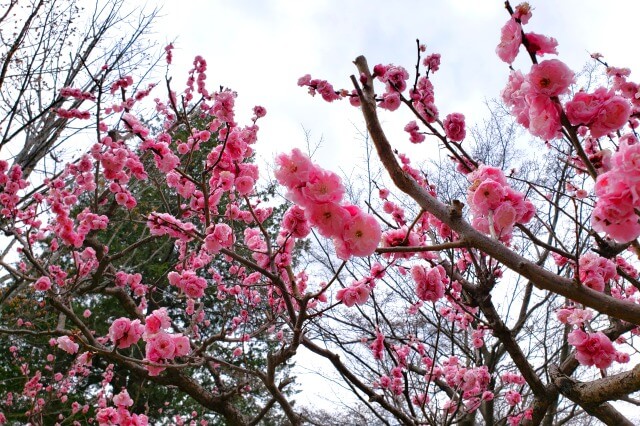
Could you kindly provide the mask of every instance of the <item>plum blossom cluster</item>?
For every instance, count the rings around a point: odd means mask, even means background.
[[[594,366],[600,369],[607,369],[614,361],[621,362],[628,362],[630,355],[616,351],[610,339],[602,332],[588,333],[579,328],[568,334],[568,343],[575,347],[576,351],[576,358],[582,365],[589,366]]]
[[[565,108],[567,117],[573,126],[582,125],[587,126],[592,137],[598,138],[621,129],[629,120],[631,112],[631,106],[628,100],[622,96],[616,95],[614,89],[607,90],[607,89],[600,87],[590,94],[582,91],[575,94],[572,100],[566,103]]]
[[[587,253],[580,257],[578,264],[580,282],[584,285],[596,291],[604,291],[606,284],[611,280],[617,277],[616,267],[615,263],[594,253]]]
[[[501,30],[500,42],[496,48],[496,52],[499,58],[510,65],[514,61],[518,54],[520,46],[524,43],[528,52],[540,56],[547,54],[557,54],[557,40],[553,38],[530,32],[523,35],[522,25],[527,24],[532,16],[531,8],[529,4],[525,2],[520,4],[514,9],[514,13]]]
[[[593,312],[587,309],[583,309],[573,306],[569,306],[559,309],[556,313],[558,320],[563,323],[575,327],[568,335],[568,343],[575,347],[576,353],[576,358],[580,364],[587,366],[594,366],[601,369],[606,369],[615,361],[621,363],[625,363],[629,361],[629,355],[625,353],[617,351],[614,347],[611,341],[602,331],[594,332],[589,332],[585,331],[593,317]],[[602,278],[596,278],[598,282]]]
[[[101,407],[96,414],[96,420],[100,426],[122,425],[135,426],[148,426],[148,417],[143,414],[131,414],[130,409],[134,404],[134,402],[125,388],[121,392],[113,396],[112,400],[114,407]]]
[[[357,206],[341,202],[345,191],[339,176],[334,173],[323,169],[312,163],[310,159],[298,149],[294,149],[290,154],[280,154],[276,160],[278,168],[275,173],[277,180],[288,189],[287,196],[293,203],[303,208],[306,217],[310,224],[316,228],[320,234],[333,240],[338,257],[345,260],[353,256],[363,257],[371,255],[377,247],[381,237],[381,228],[375,217],[363,211]]]
[[[502,92],[502,98],[519,124],[528,129],[531,134],[546,140],[550,140],[561,137],[561,121],[562,109],[557,97],[568,92],[570,86],[574,81],[574,74],[564,63],[557,59],[549,59],[533,65],[528,75],[524,75],[519,71],[512,71],[507,85]]]
[[[635,137],[629,135],[620,139],[619,150],[610,158],[611,169],[598,176],[595,187],[595,194],[597,198],[596,205],[592,213],[592,226],[595,231],[606,233],[613,239],[620,242],[626,242],[631,241],[640,236],[640,226],[638,212],[640,208],[640,145]]]
[[[479,408],[482,401],[492,400],[494,397],[493,393],[487,389],[491,380],[491,377],[486,366],[474,367],[465,367],[457,356],[452,356],[442,362],[442,366],[434,367],[433,373],[436,378],[443,378],[449,386],[462,392],[462,400],[465,406],[459,406],[469,412],[473,412]],[[453,399],[446,402],[444,409],[452,412],[458,409],[458,403]]]
[[[28,184],[23,178],[23,173],[21,167],[17,165],[10,167],[8,162],[4,160],[0,160],[0,215],[8,218],[19,214],[17,207],[20,200],[19,192],[23,189],[27,188]]]
[[[440,299],[444,296],[445,289],[449,282],[449,279],[443,267],[440,264],[433,268],[426,268],[421,265],[414,265],[411,269],[411,274],[413,279],[416,284],[416,293],[419,299],[425,301],[434,302]]]
[[[144,327],[143,339],[146,343],[145,352],[146,353],[145,360],[152,362],[156,365],[149,364],[146,367],[151,376],[156,376],[167,368],[157,365],[173,361],[177,357],[187,356],[191,351],[191,345],[188,337],[179,333],[169,333],[165,331],[171,327],[171,320],[165,307],[154,311],[146,317]]]
[[[500,169],[490,166],[482,165],[467,176],[471,184],[467,192],[467,199],[473,215],[472,225],[480,231],[493,236],[503,241],[509,241],[514,227],[516,223],[524,224],[530,221],[535,213],[535,208],[532,202],[525,199],[523,194],[510,187],[503,173]]]

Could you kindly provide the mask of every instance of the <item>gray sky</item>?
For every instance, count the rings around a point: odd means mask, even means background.
[[[264,105],[269,113],[261,124],[259,156],[269,160],[277,152],[305,146],[303,127],[311,132],[314,143],[323,137],[324,141],[315,158],[326,167],[350,168],[355,155],[360,155],[357,129],[365,128],[357,110],[345,102],[330,104],[307,95],[305,90],[296,86],[297,79],[305,74],[329,80],[337,88],[351,88],[349,78],[355,69],[351,62],[359,54],[366,55],[371,66],[379,62],[403,65],[411,72],[415,64],[415,38],[427,44],[428,51],[442,53],[442,68],[434,77],[437,104],[442,117],[451,112],[463,112],[469,125],[479,122],[488,114],[483,101],[498,96],[507,79],[508,69],[495,55],[500,29],[508,17],[501,0],[405,1],[356,0],[348,1],[293,1],[165,0],[164,17],[156,28],[162,42],[176,39],[174,84],[184,81],[184,72],[195,55],[200,54],[208,60],[208,78],[213,88],[221,84],[238,91],[238,117],[249,117],[252,105]],[[638,68],[640,61],[635,48],[634,20],[640,7],[636,1],[557,0],[531,1],[533,16],[526,30],[558,38],[560,58],[576,72],[589,60],[588,52],[601,52],[612,65]],[[408,114],[397,113],[383,114],[387,127],[401,152],[411,149],[402,127],[411,119]],[[530,65],[522,53],[514,66],[527,71]],[[420,149],[433,154],[436,142],[427,142]]]

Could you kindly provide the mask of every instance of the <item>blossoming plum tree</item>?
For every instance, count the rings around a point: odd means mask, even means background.
[[[551,161],[544,175],[520,175],[497,166],[480,139],[474,149],[462,113],[439,114],[431,74],[440,71],[440,56],[419,43],[415,76],[397,64],[369,65],[363,56],[354,60],[358,73],[350,78],[353,89],[336,90],[329,82],[304,75],[297,83],[330,102],[346,98],[361,111],[388,183],[376,182],[379,202],[362,203],[351,195],[337,174],[320,166],[299,149],[276,156],[275,177],[288,200],[281,218],[277,213],[277,198],[262,190],[253,149],[265,109],[257,105],[246,125],[236,122],[233,90],[209,90],[204,57],[196,57],[181,93],[167,81],[168,98],[154,98],[160,128],[152,130],[138,105],[150,96],[151,88],[139,89],[130,74],[104,78],[98,88],[63,87],[54,113],[65,120],[90,124],[97,137],[88,151],[37,186],[18,159],[0,162],[0,227],[10,242],[3,258],[1,332],[13,342],[6,350],[20,387],[0,391],[1,421],[41,423],[66,407],[59,424],[143,425],[162,415],[139,401],[140,381],[180,391],[198,408],[163,419],[178,424],[219,421],[234,425],[259,424],[276,405],[292,425],[314,420],[314,412],[298,410],[287,388],[292,382],[286,371],[301,346],[328,360],[376,422],[408,424],[583,424],[590,415],[608,424],[632,424],[615,401],[639,404],[632,394],[640,390],[640,365],[630,366],[640,328],[637,261],[640,253],[637,135],[638,85],[629,80],[629,70],[608,66],[599,54],[594,56],[610,78],[609,86],[577,88],[573,70],[556,58],[556,39],[524,30],[533,14],[527,2],[513,8],[507,1],[508,17],[497,48],[498,57],[510,65],[523,53],[533,62],[528,72],[511,69],[501,98],[515,121],[548,147]],[[430,172],[418,169],[401,150],[402,140],[391,144],[379,121],[378,108],[413,114],[405,127],[410,144],[436,142],[449,154],[465,193],[444,192]],[[148,261],[157,261],[155,270],[144,269],[148,262],[129,262],[137,251],[151,248]],[[242,402],[258,387],[257,409],[247,413]],[[91,111],[64,107],[79,101],[95,103]],[[298,263],[295,254],[300,245],[313,246]],[[158,195],[155,203],[143,202],[145,188]],[[33,345],[34,338],[48,339],[48,347]],[[171,64],[172,45],[166,47],[166,63]],[[15,312],[16,306],[36,307]]]

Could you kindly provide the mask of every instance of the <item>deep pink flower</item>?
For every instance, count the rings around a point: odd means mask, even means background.
[[[598,332],[589,334],[579,329],[576,329],[568,335],[568,343],[576,347],[576,359],[583,365],[590,366],[594,365],[598,368],[605,369],[609,367],[615,358],[616,352],[610,339],[602,332]]]
[[[557,47],[558,43],[556,39],[552,37],[549,37],[531,32],[526,34],[525,36],[528,43],[528,51],[532,52],[538,56],[542,56],[545,54],[557,54]]]
[[[34,284],[35,289],[39,291],[46,291],[50,289],[52,285],[51,281],[50,280],[47,276],[41,276]]]
[[[444,296],[445,285],[448,284],[449,280],[443,267],[439,265],[434,268],[428,269],[420,265],[414,265],[411,269],[411,274],[416,284],[416,295],[422,300],[435,302]]]
[[[117,348],[124,349],[129,347],[136,343],[141,338],[144,331],[144,327],[138,319],[132,321],[124,316],[115,320],[110,327],[108,335],[111,340]]]
[[[464,139],[466,135],[465,124],[465,118],[463,114],[459,113],[453,113],[448,115],[445,119],[444,123],[444,127],[446,135],[449,139],[456,142],[460,142]]]

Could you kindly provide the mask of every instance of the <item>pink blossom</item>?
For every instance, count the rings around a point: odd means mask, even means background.
[[[113,396],[113,403],[118,407],[128,407],[132,406],[134,402],[133,401],[129,395],[126,389],[123,389],[120,393]]]
[[[475,209],[482,214],[487,214],[489,210],[495,210],[502,202],[505,195],[505,191],[503,185],[491,179],[487,179],[479,185],[475,190],[470,204],[472,204]]]
[[[291,155],[281,154],[276,157],[276,163],[279,167],[275,170],[275,176],[279,183],[289,188],[296,187],[309,181],[310,173],[314,168],[314,167],[309,158],[298,149],[297,148],[292,150]]]
[[[308,180],[304,186],[302,186],[301,191],[303,198],[297,201],[306,206],[310,204],[323,203],[337,203],[341,201],[345,190],[340,178],[335,173],[314,167],[310,172]]]
[[[384,357],[384,336],[379,329],[376,329],[376,337],[370,346],[375,360],[382,360]]]
[[[344,306],[351,307],[355,305],[355,304],[362,305],[366,303],[369,297],[370,293],[370,289],[361,283],[356,282],[354,285],[338,290],[336,296],[336,300],[343,302]]]
[[[109,328],[109,339],[115,344],[117,348],[124,349],[129,347],[138,342],[144,331],[144,327],[138,319],[132,321],[124,316],[115,320]]]
[[[615,358],[616,352],[610,339],[603,332],[598,332],[589,334],[579,329],[572,331],[568,336],[568,343],[576,347],[576,359],[583,365],[589,366],[594,365],[598,368],[605,369],[609,367]]]
[[[395,111],[400,107],[401,101],[400,96],[398,92],[387,92],[382,95],[382,100],[379,104],[379,107],[391,111]]]
[[[286,211],[283,218],[283,228],[292,234],[293,237],[298,238],[305,238],[310,233],[311,229],[305,216],[305,210],[295,204]]]
[[[380,241],[382,232],[379,224],[375,217],[369,214],[362,212],[358,207],[356,214],[348,220],[342,233],[341,239],[347,251],[346,253],[338,253],[339,257],[343,258],[352,256],[363,257],[371,255],[377,247]]]
[[[522,41],[522,32],[520,24],[517,23],[515,19],[510,19],[502,28],[500,42],[496,49],[497,54],[501,60],[509,64],[511,64],[515,59],[518,53],[519,48]]]
[[[171,325],[171,321],[168,315],[166,308],[160,308],[162,309],[155,310],[149,315],[145,318],[145,334],[150,335],[157,333],[162,330],[169,328]]]
[[[146,351],[147,357],[150,361],[157,362],[163,360],[170,360],[174,358],[176,354],[176,346],[172,336],[169,334],[162,332],[154,335],[148,339]]]
[[[566,115],[572,125],[578,125],[582,124],[586,125],[591,124],[598,112],[604,100],[603,98],[609,98],[610,96],[607,90],[603,88],[598,88],[594,94],[589,94],[581,91],[576,93],[571,101],[567,102],[565,106]]]
[[[612,98],[604,102],[595,117],[593,122],[589,127],[592,136],[597,138],[620,129],[629,119],[631,112],[631,107],[629,103],[625,98],[618,96],[613,96]]]
[[[606,283],[617,275],[616,271],[616,267],[614,263],[608,259],[601,257],[594,253],[586,253],[580,257],[578,264],[579,266],[579,277],[581,282],[586,286],[591,288],[596,291],[603,291]]]
[[[549,59],[533,65],[527,79],[533,92],[550,97],[557,96],[567,92],[574,79],[574,74],[564,63],[557,59]]]
[[[168,273],[168,279],[171,284],[179,288],[184,292],[186,296],[193,298],[199,298],[203,296],[207,286],[206,279],[198,276],[195,271],[190,270],[186,270],[179,273],[173,271]]]
[[[213,254],[219,253],[222,248],[228,248],[232,246],[234,242],[234,236],[233,231],[230,226],[224,223],[212,224],[207,228],[206,235],[204,242],[204,246],[208,253]]]
[[[320,234],[326,237],[333,237],[341,234],[350,218],[350,213],[337,203],[322,203],[320,204],[312,204],[305,209],[305,215],[309,221],[313,226],[317,227]]]
[[[174,334],[172,336],[175,347],[175,356],[187,356],[191,351],[191,345],[188,337],[181,334]]]
[[[533,136],[537,136],[543,139],[548,140],[554,139],[560,136],[560,130],[561,126],[560,119],[560,106],[546,95],[538,95],[532,94],[525,97],[529,105],[529,130]]]
[[[56,341],[59,348],[60,349],[70,354],[76,354],[79,348],[79,344],[75,343],[69,336],[60,336]]]
[[[510,406],[514,406],[520,403],[522,399],[520,393],[514,390],[508,390],[505,394],[505,399]]]
[[[414,265],[411,269],[411,274],[416,284],[416,294],[421,300],[435,302],[444,296],[445,285],[449,283],[449,280],[443,267],[439,265],[434,268],[428,269],[420,265]]]
[[[444,127],[446,135],[450,140],[456,142],[460,142],[464,139],[466,135],[465,124],[465,118],[463,114],[459,113],[453,113],[448,115],[445,119],[444,123]]]
[[[429,69],[429,71],[434,72],[438,71],[440,65],[441,55],[437,53],[433,53],[425,58],[423,61],[423,65]]]
[[[51,281],[50,280],[47,276],[41,276],[34,284],[35,289],[39,291],[46,291],[50,289],[52,285]]]

